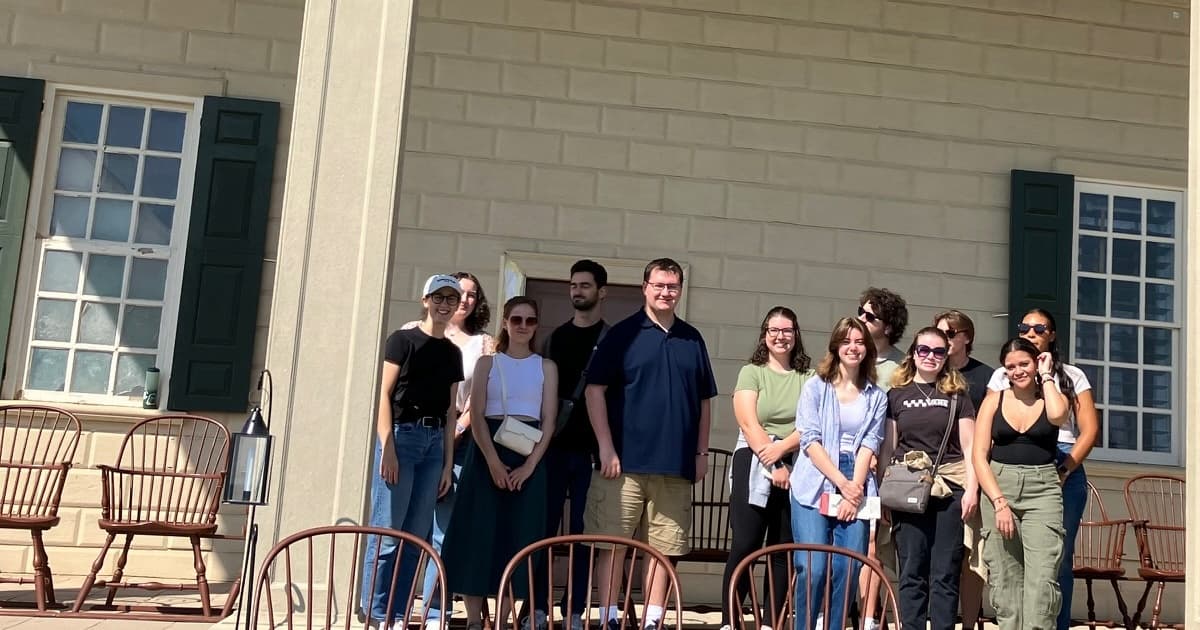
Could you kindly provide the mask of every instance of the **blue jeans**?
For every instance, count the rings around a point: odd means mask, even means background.
[[[846,590],[858,588],[850,576],[857,576],[858,563],[842,556],[836,556],[831,560],[822,553],[797,552],[793,559],[796,568],[795,615],[796,630],[814,629],[817,616],[824,610],[824,586],[828,570],[833,572],[830,591],[829,612],[824,621],[824,628],[842,628],[845,615],[844,602],[855,598],[855,593]],[[869,523],[858,519],[847,522],[823,515],[818,509],[801,505],[793,499],[791,506],[791,522],[793,542],[800,543],[832,545],[865,554],[868,546]],[[849,453],[839,455],[839,469],[847,477],[853,477],[854,459]],[[811,583],[811,593],[802,587]],[[809,601],[816,603],[810,610]]]
[[[1061,594],[1061,605],[1056,624],[1058,630],[1068,630],[1070,625],[1073,590],[1073,554],[1076,538],[1089,495],[1086,473],[1081,463],[1065,480],[1062,487],[1063,503],[1063,523],[1065,532],[1062,559],[1058,577]],[[1057,462],[1062,462],[1074,444],[1059,442]]]
[[[438,500],[434,510],[430,543],[435,550],[441,555],[444,537],[454,509],[459,481],[467,448],[472,439],[469,433],[459,438],[455,448],[451,490]],[[428,619],[440,618],[440,598],[435,598],[437,594],[435,590],[438,572],[435,563],[430,563],[426,569],[422,592],[422,600],[429,610]]]
[[[558,536],[566,499],[570,497],[570,512],[567,516],[567,534],[584,534],[584,516],[593,468],[591,455],[587,453],[557,449],[552,446],[546,453],[544,460],[547,478],[547,537]],[[564,590],[559,606],[565,619],[571,614],[583,614],[590,585],[589,574],[589,551],[585,546],[576,544],[572,568],[571,610],[567,611],[568,593]],[[546,611],[550,604],[545,590],[548,584],[545,574],[547,567],[543,565],[539,569],[541,575],[535,582],[535,609]]]
[[[370,525],[402,530],[424,539],[429,537],[443,464],[443,429],[426,427],[411,423],[393,425],[394,446],[399,465],[397,483],[385,483],[379,474],[382,445],[377,446],[372,478]],[[392,621],[407,618],[408,611],[403,609],[414,580],[420,552],[413,544],[404,546],[393,594],[389,597],[388,586],[396,569],[398,540],[385,537],[381,542],[374,536],[369,536],[367,542],[363,573],[361,606],[364,613],[374,620],[386,621],[389,598],[392,599]]]

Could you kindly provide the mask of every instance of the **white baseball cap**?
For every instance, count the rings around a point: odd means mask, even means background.
[[[425,282],[422,297],[428,296],[443,288],[450,288],[460,295],[462,294],[462,288],[457,278],[449,275],[441,274],[436,274],[428,278]]]

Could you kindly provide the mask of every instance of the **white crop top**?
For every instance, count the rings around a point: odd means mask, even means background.
[[[544,377],[543,370],[543,358],[539,355],[535,354],[523,359],[515,359],[505,354],[497,352],[494,356],[487,384],[487,398],[484,415],[488,417],[499,417],[505,414],[530,416],[537,419],[541,419],[541,413]],[[501,400],[501,385],[499,372],[503,369],[507,394],[506,407]]]

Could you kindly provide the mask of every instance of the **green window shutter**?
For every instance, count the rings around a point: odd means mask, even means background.
[[[169,409],[197,411],[245,411],[251,378],[250,372],[261,282],[263,256],[279,120],[279,103],[206,96],[203,107],[176,336],[167,403]]]
[[[1009,336],[1016,335],[1016,326],[1029,309],[1037,307],[1052,313],[1058,326],[1057,337],[1061,348],[1069,348],[1072,289],[1071,259],[1074,218],[1074,176],[1066,174],[1013,170],[1011,174]]]
[[[38,130],[43,101],[44,81],[24,78],[0,77],[0,365],[4,362],[15,293],[20,251],[30,192],[30,181],[34,161]]]

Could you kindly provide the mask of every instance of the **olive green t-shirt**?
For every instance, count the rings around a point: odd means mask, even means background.
[[[758,420],[768,435],[781,439],[786,437],[795,431],[795,416],[802,385],[814,373],[810,370],[801,373],[794,370],[781,374],[764,365],[749,364],[741,368],[734,391],[748,390],[757,392],[757,410]]]
[[[876,362],[877,386],[885,392],[889,391],[891,387],[891,380],[893,374],[905,358],[904,352],[893,346],[889,352],[883,355],[878,356]]]

